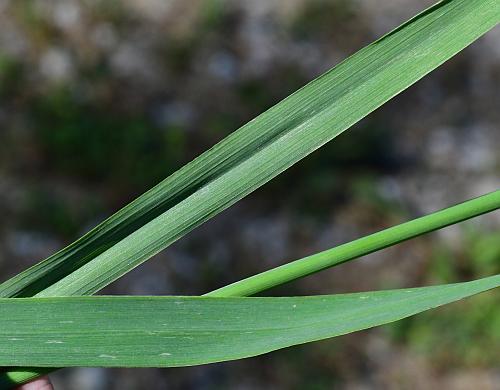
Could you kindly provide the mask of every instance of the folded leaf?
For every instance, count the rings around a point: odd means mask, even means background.
[[[454,55],[497,24],[500,19],[500,3],[496,0],[449,0],[440,2],[360,51],[247,124],[106,221],[69,247],[0,285],[0,296],[6,297],[40,295],[44,296],[92,294],[143,262],[185,234],[228,207],[277,175],[333,138]]]
[[[169,297],[80,297],[0,299],[0,365],[7,366],[25,365],[30,366],[171,367],[202,364],[249,357],[294,345],[341,335],[387,323],[500,286],[500,274],[490,277],[469,282],[430,287],[325,296],[253,298]]]

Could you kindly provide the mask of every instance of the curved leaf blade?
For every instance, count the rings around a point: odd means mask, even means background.
[[[470,282],[418,288],[323,296],[255,298],[166,297],[91,297],[0,299],[0,365],[7,366],[23,365],[44,367],[59,366],[141,367],[171,367],[195,365],[244,358],[299,344],[337,336],[391,322],[500,286],[500,274]]]

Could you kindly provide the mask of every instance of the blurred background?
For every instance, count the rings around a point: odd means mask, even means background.
[[[206,0],[50,1],[0,0],[0,271],[2,281],[53,253],[73,240],[231,132],[329,68],[432,3],[427,0],[293,0],[211,1]],[[500,28],[496,28],[449,62],[296,166],[104,290],[108,294],[200,294],[250,275],[498,188],[500,183]],[[492,292],[384,327],[240,361],[177,369],[64,369],[51,376],[58,389],[499,389],[500,322],[499,292]],[[500,213],[495,213],[396,246],[266,293],[277,295],[306,295],[405,287],[461,281],[500,272]]]

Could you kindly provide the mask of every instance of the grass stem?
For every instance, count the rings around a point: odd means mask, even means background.
[[[496,210],[500,208],[500,189],[487,194],[415,219],[324,251],[283,265],[236,282],[208,293],[204,296],[221,297],[230,297],[249,296],[320,271],[326,268],[332,267],[374,252],[432,231]]]

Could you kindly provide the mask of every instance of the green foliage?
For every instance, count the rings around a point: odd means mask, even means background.
[[[18,85],[22,72],[23,68],[20,64],[0,52],[0,98],[5,95],[6,96],[14,90],[15,90]]]
[[[462,49],[496,24],[498,20],[499,8],[494,2],[485,0],[474,2],[455,0],[440,3],[419,15],[324,74],[244,126],[94,229],[76,243],[1,285],[0,296],[28,296],[47,290],[41,294],[89,294],[95,292],[146,260],[194,228],[239,200],[330,140]]]
[[[28,365],[44,367],[61,366],[148,367],[174,367],[208,363],[249,357],[294,345],[344,334],[393,321],[500,286],[500,275],[469,282],[401,290],[394,290],[326,296],[256,298],[168,297],[89,297],[0,299],[0,308],[3,318],[8,318],[0,330],[0,364],[10,366]]]
[[[0,364],[8,366],[27,365],[42,367],[83,365],[90,366],[179,366],[205,363],[252,356],[288,346],[343,334],[389,322],[500,286],[500,275],[463,283],[406,290],[398,290],[329,296],[285,298],[226,298],[252,294],[374,251],[426,232],[500,208],[500,190],[484,196],[255,276],[210,293],[211,297],[62,297],[93,294],[163,249],[193,229],[241,199],[332,139],[451,57],[497,24],[500,16],[500,5],[494,0],[447,0],[437,4],[349,58],[248,123],[101,224],[79,240],[51,257],[0,285],[0,313],[3,320],[0,330]],[[130,117],[121,118],[97,111],[86,120],[76,121],[84,116],[80,107],[56,96],[54,100],[43,101],[37,117],[45,130],[40,135],[49,155],[72,170],[86,171],[74,157],[79,155],[92,171],[106,163],[118,164],[132,180],[146,170],[162,170],[154,164],[133,164],[134,156],[161,149],[162,139],[146,138],[143,122]],[[16,369],[1,378],[7,386],[35,377],[44,370]],[[490,271],[498,251],[484,251],[485,242],[472,249],[472,253],[479,253],[479,272]],[[113,162],[107,162],[105,145],[132,152]],[[425,341],[431,338],[416,327],[414,338]],[[185,142],[179,134],[170,138],[180,149]],[[105,132],[108,127],[124,129],[124,133]],[[454,275],[443,267],[446,276]],[[87,139],[93,147],[85,148]],[[30,296],[36,298],[10,299]]]
[[[106,181],[112,185],[126,183],[134,187],[144,188],[156,182],[179,164],[182,157],[183,146],[183,136],[182,129],[162,129],[153,127],[141,116],[116,112],[107,112],[79,101],[66,89],[60,89],[34,103],[34,110],[32,118],[36,123],[38,140],[47,156],[46,160],[50,166],[68,175],[72,174],[83,179],[96,182]],[[166,163],[160,166],[155,163],[160,159]]]

